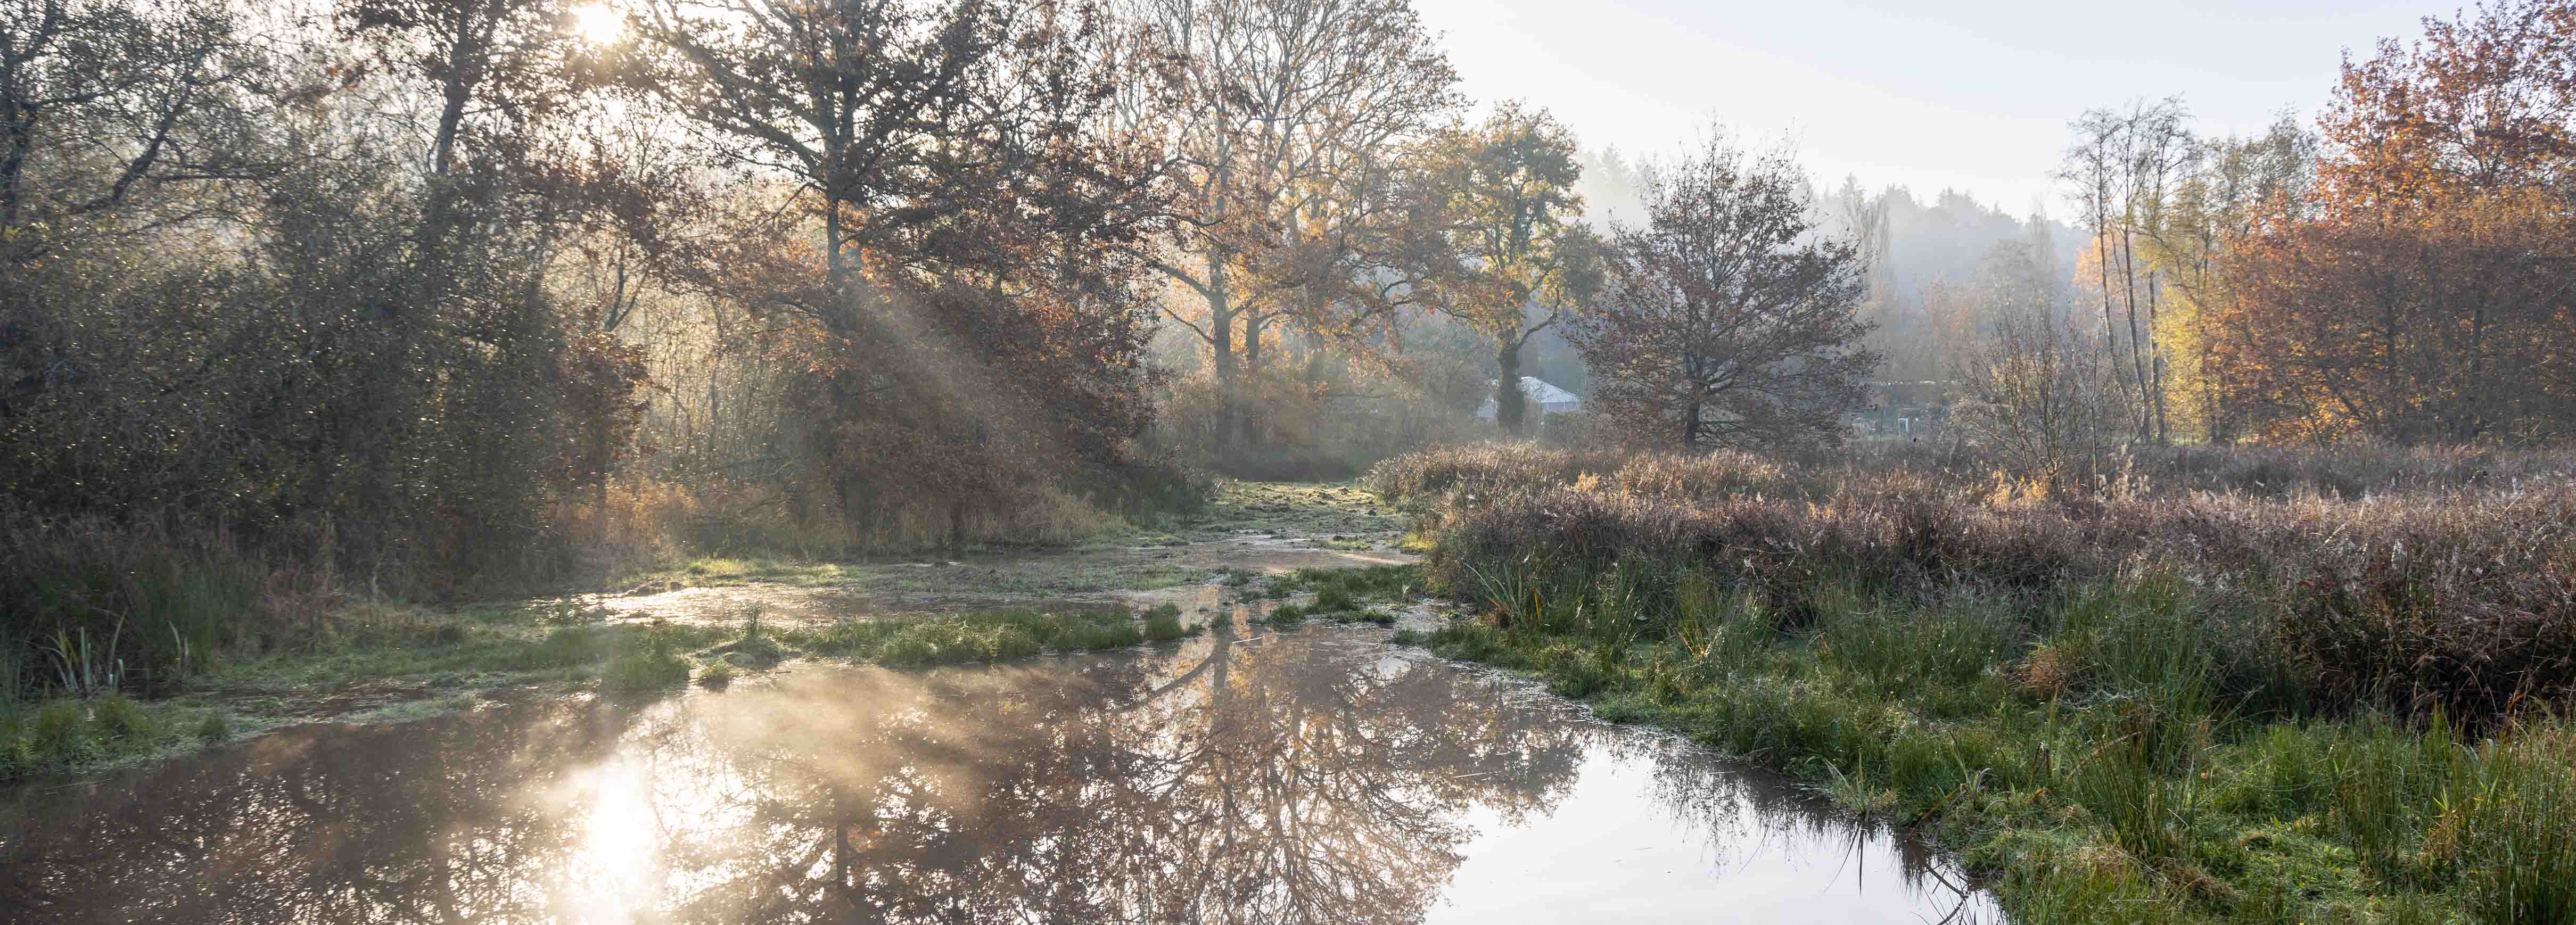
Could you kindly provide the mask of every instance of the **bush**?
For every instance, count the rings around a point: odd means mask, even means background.
[[[95,751],[95,741],[83,728],[84,705],[74,700],[54,700],[46,703],[38,709],[28,731],[28,749],[35,764],[70,765],[86,759]]]

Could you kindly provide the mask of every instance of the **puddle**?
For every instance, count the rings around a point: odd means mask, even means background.
[[[81,782],[43,782],[0,795],[0,918],[15,922],[763,922],[789,920],[932,922],[1998,921],[1992,902],[1937,856],[1665,735],[1603,724],[1525,684],[1383,645],[1384,631],[1315,627],[1274,634],[1252,627],[1139,650],[920,672],[813,664],[649,702],[555,697],[488,701],[460,714],[394,725],[308,724],[168,764]]]

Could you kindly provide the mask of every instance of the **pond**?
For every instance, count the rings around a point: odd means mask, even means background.
[[[392,725],[301,725],[175,762],[82,781],[43,781],[0,796],[0,919],[31,922],[1472,922],[1531,921],[1704,922],[2000,921],[1989,897],[1939,856],[1881,827],[1860,825],[1790,786],[1665,735],[1591,721],[1583,709],[1518,681],[1385,644],[1383,631],[1316,627],[1284,633],[1248,626],[1130,651],[921,672],[807,663],[711,690],[640,700],[497,694],[460,713]]]

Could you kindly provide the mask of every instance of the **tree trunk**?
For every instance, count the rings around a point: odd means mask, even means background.
[[[1242,376],[1256,383],[1260,381],[1262,354],[1263,332],[1267,319],[1262,313],[1245,313],[1245,340],[1243,346]],[[1263,444],[1262,417],[1257,409],[1246,407],[1237,409],[1237,419],[1240,427],[1239,444],[1248,448],[1257,447]]]
[[[20,110],[14,97],[8,96],[6,88],[0,88],[0,135],[5,135],[6,150],[0,150],[0,229],[14,229],[18,223],[21,209],[24,166],[32,147],[34,118]]]
[[[1497,424],[1505,433],[1516,435],[1522,432],[1526,409],[1526,397],[1519,387],[1520,375],[1520,351],[1523,343],[1518,339],[1503,341],[1497,355],[1498,369],[1495,391]]]
[[[1229,304],[1224,262],[1212,249],[1207,258],[1212,366],[1217,394],[1217,405],[1213,424],[1215,448],[1221,450],[1232,445],[1236,438],[1236,421],[1239,405],[1237,386],[1238,373],[1233,334],[1234,312]]]
[[[2153,407],[2155,418],[2155,440],[2160,445],[2170,444],[2165,385],[2166,363],[2156,336],[2159,280],[2157,271],[2152,266],[2149,273],[2147,328],[2153,380]]]
[[[2131,366],[2141,400],[2136,423],[2138,439],[2143,441],[2153,438],[2153,409],[2156,397],[2150,389],[2144,345],[2141,341],[2138,318],[2134,266],[2134,250],[2131,232],[2124,227],[2122,253],[2124,276],[2124,302],[2130,336]]]

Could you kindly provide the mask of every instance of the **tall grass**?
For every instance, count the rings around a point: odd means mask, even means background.
[[[1967,594],[2004,602],[2042,622],[2072,612],[2059,603],[2113,586],[2161,587],[2183,613],[2222,629],[2214,669],[2268,709],[2296,703],[2377,704],[2412,713],[2439,708],[2465,720],[2496,715],[2518,701],[2559,699],[2576,692],[2576,530],[2576,483],[2544,480],[2489,490],[2436,488],[2343,501],[2313,495],[2287,498],[2214,494],[2026,499],[1908,469],[1841,475],[1830,495],[1771,497],[1762,490],[1799,481],[1738,478],[1759,465],[1649,457],[1560,483],[1562,469],[1530,464],[1564,454],[1500,450],[1489,475],[1458,477],[1483,489],[1456,492],[1427,516],[1437,542],[1427,575],[1434,586],[1498,600],[1507,615],[1523,593],[1501,601],[1488,572],[1502,562],[1561,587],[1615,579],[1621,592],[1640,596],[1643,620],[1669,622],[1676,583],[1691,573],[1753,598],[1785,630],[1813,619],[1821,591],[1842,582],[1918,603]]]
[[[1610,491],[1707,500],[1748,494],[1772,499],[1825,500],[1855,485],[1898,479],[1940,497],[2003,497],[2037,501],[2108,497],[2183,498],[2209,494],[2278,500],[2305,497],[2351,500],[2399,495],[2508,491],[2576,482],[2576,456],[2560,452],[2463,447],[2389,447],[2359,443],[2324,447],[2143,447],[2117,453],[2072,457],[2036,472],[1974,445],[1874,444],[1788,455],[1770,455],[1731,450],[1697,454],[1642,453],[1612,448],[1541,449],[1522,444],[1485,443],[1437,449],[1384,460],[1369,471],[1365,485],[1390,500],[1436,499],[1449,493],[1550,484],[1572,485],[1588,474]]]
[[[25,695],[47,692],[86,698],[118,689],[153,694],[183,682],[219,652],[245,649],[261,651],[310,643],[324,628],[322,615],[345,596],[328,578],[272,564],[221,534],[190,534],[151,524],[117,524],[97,519],[53,521],[0,512],[0,610],[11,614],[13,627],[0,652],[13,693]]]
[[[2283,452],[2223,463],[2188,454],[2121,464],[2128,474],[2074,487],[1892,464],[1817,468],[1738,454],[1686,459],[1490,448],[1391,463],[1379,471],[1394,495],[1414,490],[1433,541],[1426,580],[1484,617],[1412,639],[1448,655],[1529,670],[1614,719],[1657,722],[1804,775],[1854,808],[1924,828],[1999,876],[2007,907],[2033,921],[2568,921],[2576,851],[2576,727],[2562,718],[2576,681],[2576,495],[2548,457],[2426,453],[2348,460]],[[2264,491],[2156,488],[2179,471],[2212,486],[2263,471]],[[2360,490],[2318,489],[2348,476]]]

